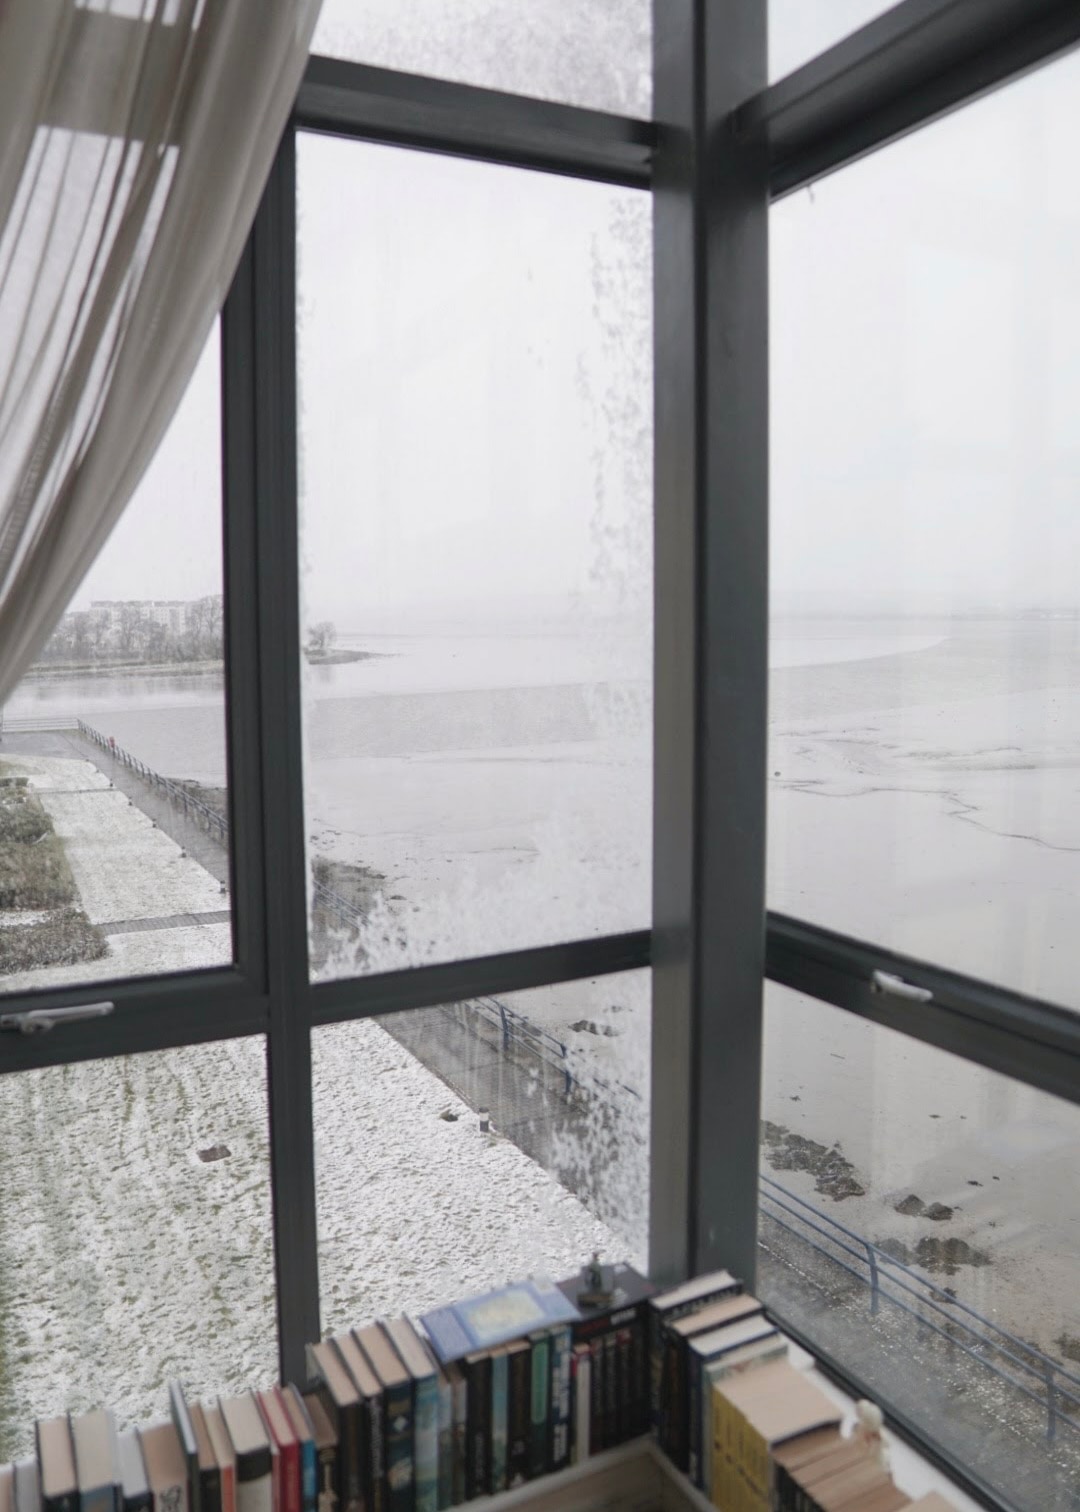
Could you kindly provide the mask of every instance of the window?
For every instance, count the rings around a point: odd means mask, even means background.
[[[596,1244],[645,1260],[662,1280],[721,1263],[758,1278],[775,1311],[991,1506],[1066,1506],[1079,1321],[1052,1294],[1075,1286],[1075,1218],[1065,1198],[1080,1090],[1080,1027],[1070,969],[1072,552],[1075,213],[1069,175],[1074,59],[1080,16],[1051,0],[994,6],[993,34],[947,0],[841,6],[710,4],[521,6],[326,6],[322,47],[302,87],[220,326],[188,402],[200,418],[166,471],[169,442],[109,549],[72,614],[111,602],[155,605],[131,640],[172,637],[187,602],[219,603],[224,675],[168,671],[127,702],[85,678],[78,717],[229,824],[214,867],[157,821],[157,851],[210,877],[197,901],[138,878],[113,841],[101,847],[142,927],[102,962],[34,961],[6,974],[0,1043],[7,1183],[1,1245],[28,1211],[56,1315],[48,1327],[75,1390],[147,1413],[154,1340],[182,1288],[188,1317],[221,1320],[221,1338],[178,1339],[185,1379],[209,1391],[271,1372],[301,1377],[306,1341],[385,1307],[420,1306],[534,1263],[567,1270]],[[15,1454],[31,1412],[61,1406],[23,1328],[12,1266],[0,1291],[0,1410]],[[1006,1437],[985,1415],[1006,1364],[997,1343],[965,1356],[964,1307],[1007,1326],[1043,1374]],[[129,1197],[181,1225],[185,1262],[147,1298],[153,1234],[131,1234]],[[182,474],[198,527],[180,544],[139,523]],[[122,1368],[101,1357],[88,1321],[99,1298],[132,1309]],[[155,783],[98,744],[87,759],[144,830],[155,821],[121,782]],[[773,674],[767,700],[768,331],[773,339]],[[1044,607],[1007,634],[956,617],[992,582],[1013,610]],[[0,770],[26,833],[68,840],[46,798]],[[8,707],[0,766],[50,701],[42,677]],[[930,1414],[895,1365],[952,1351]],[[766,86],[766,11],[779,74],[846,36],[801,85]],[[477,1170],[518,1194],[499,1210],[453,1197]],[[909,614],[917,591],[919,623],[856,621],[858,589]],[[990,838],[941,804],[952,791],[994,822],[994,860],[972,856]],[[111,1011],[32,1034],[34,1011],[78,1009],[104,998]],[[96,1261],[80,1280],[55,1261],[75,1230]],[[936,671],[947,639],[961,643],[944,715]],[[931,855],[916,819],[929,811],[958,841]],[[765,920],[765,797],[770,783],[769,915]],[[429,1200],[431,1170],[455,1176]]]

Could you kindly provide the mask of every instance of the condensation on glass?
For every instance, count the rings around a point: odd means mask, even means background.
[[[0,1077],[0,1162],[4,1175],[0,1233],[0,1455],[5,1459],[34,1452],[34,1418],[110,1405],[120,1426],[145,1423],[167,1414],[166,1380],[179,1376],[193,1401],[271,1384],[278,1374],[264,1042],[254,1038],[30,1071]]]
[[[767,1303],[962,1463],[972,1464],[1007,1504],[1063,1512],[1070,1508],[1080,1466],[1080,1318],[1076,1282],[1080,1251],[1080,1192],[1075,1177],[1080,1108],[795,992],[769,984],[765,1003],[758,1287]]]
[[[518,948],[649,925],[651,876],[652,546],[650,200],[631,190],[327,138],[299,139],[300,440],[306,814],[312,875],[311,954],[314,977],[343,976]]]
[[[0,993],[216,966],[232,960],[226,791],[219,336],[215,326],[178,412],[127,510],[32,668],[8,699],[0,725]]]
[[[894,0],[768,0],[768,69],[770,82],[780,79],[893,7]]]
[[[413,1313],[539,1271],[557,1278],[573,1273],[594,1250],[645,1268],[647,1249],[651,974],[638,971],[316,1029],[312,1035],[321,1312],[327,1330],[348,1327],[403,1308]]]
[[[1080,129],[1080,59],[1056,63],[774,207],[771,226],[772,590],[769,901],[772,908],[1069,1006],[1080,1003],[1077,913],[1080,903],[1080,695],[1080,514],[1076,507],[1080,446],[1076,417],[1080,393],[1080,197],[1066,148]]]
[[[505,0],[409,0],[325,0],[311,50],[362,63],[640,117],[651,116],[651,0]]]

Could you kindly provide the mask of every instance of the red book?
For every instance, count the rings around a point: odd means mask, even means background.
[[[299,1442],[277,1388],[256,1393],[256,1398],[271,1440],[273,1455],[272,1479],[274,1512],[302,1512],[300,1454]]]

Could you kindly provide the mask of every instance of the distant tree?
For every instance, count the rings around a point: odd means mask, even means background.
[[[336,640],[337,634],[335,625],[329,621],[321,621],[316,623],[309,628],[306,647],[308,652],[319,653],[329,650]]]

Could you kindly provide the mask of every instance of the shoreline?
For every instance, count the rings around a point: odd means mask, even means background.
[[[223,674],[224,664],[222,660],[210,661],[158,663],[106,663],[58,664],[54,666],[34,666],[25,675],[22,681],[55,681],[67,679],[87,680],[99,677],[118,677],[122,678],[184,676],[207,676]]]

